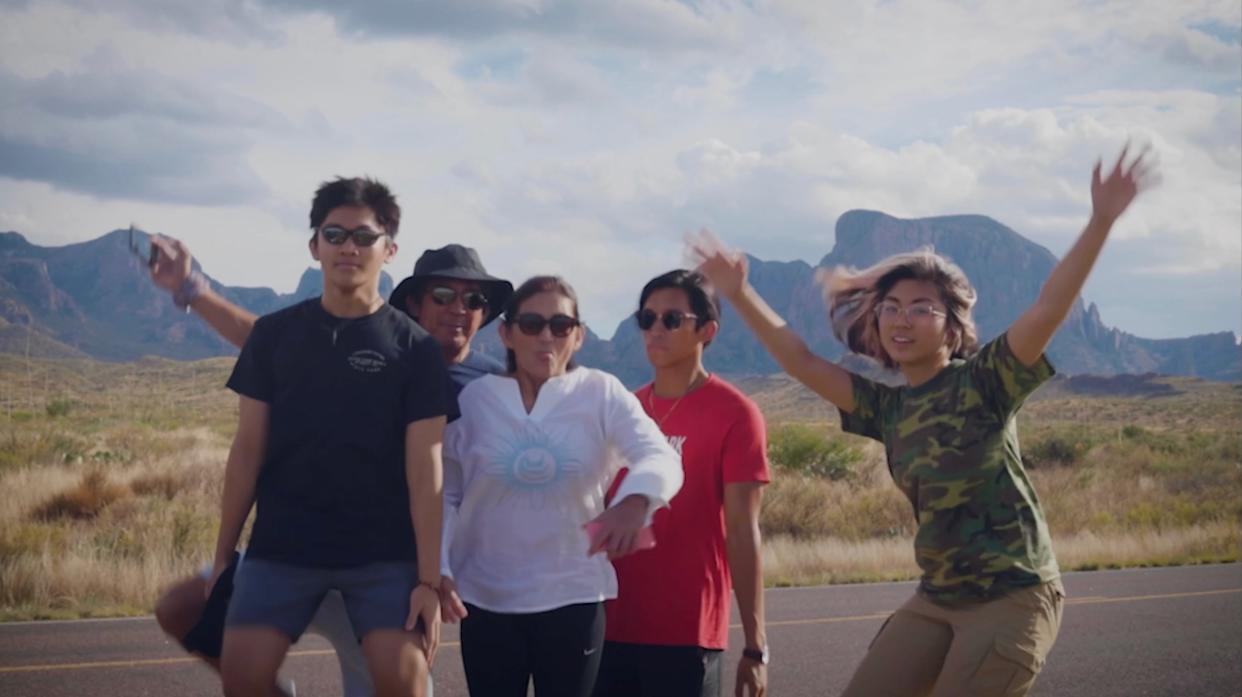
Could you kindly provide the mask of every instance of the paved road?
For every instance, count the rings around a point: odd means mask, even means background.
[[[1065,581],[1069,595],[1061,636],[1033,694],[1045,697],[1165,696],[1176,697],[1242,697],[1242,565],[1226,565],[1067,574]],[[123,620],[0,624],[0,695],[11,697],[207,696],[220,694],[211,672],[182,656],[176,646],[164,641],[151,617]],[[910,583],[768,590],[769,636],[774,659],[769,686],[774,697],[805,697],[838,694],[885,616],[913,591]],[[284,670],[299,683],[299,697],[325,697],[340,693],[334,660],[325,642],[311,637],[295,647]],[[463,697],[465,693],[455,630],[450,628],[435,672],[438,697]]]

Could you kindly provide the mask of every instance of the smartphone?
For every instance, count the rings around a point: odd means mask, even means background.
[[[147,233],[138,228],[136,224],[131,223],[129,227],[128,246],[131,253],[149,268],[154,266],[158,260],[159,248],[151,244],[151,236]]]
[[[656,546],[656,541],[653,530],[650,526],[645,526],[639,530],[638,537],[638,543],[635,551],[640,551],[652,548]],[[590,542],[591,547],[594,547],[598,539],[600,532],[601,524],[596,521],[593,521],[586,524],[585,528]]]

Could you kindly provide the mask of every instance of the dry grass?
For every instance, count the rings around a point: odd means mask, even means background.
[[[1086,531],[1053,539],[1061,570],[1067,571],[1144,566],[1164,566],[1238,561],[1242,542],[1242,530],[1233,522],[1220,521],[1168,530],[1122,531],[1103,533]],[[835,538],[799,539],[786,536],[778,536],[764,541],[764,572],[768,585],[787,586],[908,580],[917,579],[920,572],[913,558],[913,539],[908,537],[861,540],[847,540]]]
[[[0,505],[0,619],[109,616],[148,613],[160,591],[175,579],[199,567],[208,556],[215,535],[219,497],[227,446],[223,438],[201,429],[193,433],[169,434],[174,440],[194,439],[195,444],[180,450],[178,455],[132,464],[54,465],[13,469],[0,474],[0,484],[7,493]]]
[[[123,498],[130,496],[131,492],[128,487],[111,481],[106,473],[97,469],[92,469],[83,474],[78,484],[56,495],[36,508],[31,517],[41,521],[54,521],[64,519],[88,519],[97,517],[105,508]]]
[[[763,553],[765,582],[772,586],[787,586],[905,580],[917,578],[919,570],[914,561],[911,538],[900,537],[860,540],[848,540],[837,538],[800,539],[782,535],[765,539]]]
[[[30,362],[0,355],[0,562],[0,619],[100,616],[149,612],[161,588],[208,560],[216,530],[223,469],[236,411],[236,398],[222,387],[232,362],[228,358],[184,364],[155,360],[119,365],[77,360]],[[1154,398],[1089,397],[1055,392],[1028,404],[1021,424],[1024,449],[1033,454],[1031,475],[1043,503],[1062,567],[1066,570],[1238,560],[1242,540],[1242,392],[1233,386],[1178,380],[1175,394]],[[913,518],[909,504],[891,482],[880,445],[840,434],[830,408],[787,380],[767,378],[753,382],[772,427],[787,420],[811,424],[828,438],[845,440],[833,453],[849,455],[849,475],[833,480],[778,468],[764,499],[765,560],[768,582],[778,585],[916,578],[911,545]]]

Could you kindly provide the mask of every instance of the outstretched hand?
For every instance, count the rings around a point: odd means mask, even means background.
[[[727,298],[733,298],[747,285],[748,265],[745,254],[738,251],[729,249],[709,230],[703,229],[698,232],[687,235],[685,241],[685,251],[688,259],[711,283],[720,294]]]
[[[1091,189],[1093,208],[1092,215],[1096,220],[1110,225],[1123,214],[1140,191],[1153,185],[1156,179],[1156,167],[1146,160],[1151,148],[1147,147],[1127,166],[1125,162],[1129,149],[1127,142],[1116,162],[1107,175],[1102,177],[1102,162],[1098,161],[1093,170]]]
[[[150,268],[150,275],[156,286],[170,293],[176,293],[190,276],[193,258],[185,244],[178,239],[158,234],[153,234],[150,241],[152,246],[160,250]]]
[[[607,554],[609,559],[615,559],[637,551],[641,545],[640,533],[647,515],[649,503],[644,495],[631,494],[621,501],[611,506],[585,526],[591,539],[587,555],[592,555],[602,552]]]

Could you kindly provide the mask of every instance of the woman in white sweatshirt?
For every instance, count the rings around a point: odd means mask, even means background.
[[[616,597],[616,577],[608,558],[631,553],[642,545],[643,525],[681,488],[682,472],[678,456],[632,394],[612,375],[572,363],[585,335],[573,289],[560,277],[544,276],[529,279],[510,297],[499,333],[508,350],[508,374],[481,377],[463,389],[458,400],[462,417],[445,433],[445,539],[441,598],[446,621],[461,620],[462,657],[470,693],[476,697],[524,697],[532,676],[538,697],[588,697],[593,689],[604,638],[604,600]],[[630,471],[606,509],[604,493],[622,465]]]

